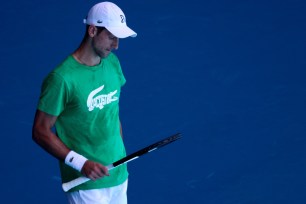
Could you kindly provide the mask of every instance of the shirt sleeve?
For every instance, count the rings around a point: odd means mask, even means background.
[[[111,57],[112,57],[113,66],[115,67],[118,78],[119,76],[120,85],[122,86],[126,83],[126,79],[123,73],[120,62],[118,58],[115,54],[112,53]]]
[[[38,105],[38,109],[51,115],[57,116],[61,115],[60,114],[64,109],[68,99],[68,89],[64,80],[62,77],[55,73],[50,73],[44,80],[42,85],[41,92]]]
[[[126,82],[126,81],[125,77],[121,68],[121,66],[118,60],[118,73],[121,85],[122,87]]]

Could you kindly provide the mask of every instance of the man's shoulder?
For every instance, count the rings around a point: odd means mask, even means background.
[[[68,61],[71,61],[70,56],[68,56],[61,62],[52,70],[47,74],[44,80],[45,81],[55,81],[53,80],[60,81],[64,81],[64,80],[69,74],[71,67],[72,67],[70,62]]]
[[[69,56],[65,58],[62,62],[57,65],[53,71],[53,72],[60,73],[65,72],[73,67],[73,64],[74,62],[71,55],[69,55]]]
[[[115,63],[119,62],[119,60],[116,54],[112,52],[111,52],[106,59],[108,61],[113,62],[117,62]]]

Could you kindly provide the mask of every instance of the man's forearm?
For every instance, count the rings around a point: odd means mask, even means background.
[[[64,161],[67,154],[68,154],[70,150],[51,130],[44,130],[40,128],[37,128],[33,130],[33,140],[40,146],[49,153],[58,159]]]

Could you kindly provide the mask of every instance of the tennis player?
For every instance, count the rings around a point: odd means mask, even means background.
[[[49,153],[58,159],[61,174],[62,182],[68,182],[83,175],[91,180],[74,188],[67,192],[67,197],[70,204],[127,204],[128,171],[125,164],[110,171],[105,166],[126,156],[122,135],[121,123],[119,117],[119,101],[121,88],[126,82],[119,60],[112,51],[118,49],[120,38],[136,37],[136,33],[127,26],[126,18],[122,10],[112,2],[102,2],[93,6],[84,20],[86,27],[86,33],[79,47],[53,70],[46,77],[43,82],[32,131],[34,141]]]

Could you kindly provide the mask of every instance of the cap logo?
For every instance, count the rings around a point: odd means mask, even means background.
[[[100,20],[97,20],[97,24],[98,22],[99,24],[104,22]]]
[[[120,15],[121,21],[121,23],[125,23],[126,19],[125,21],[125,16],[124,15]]]

